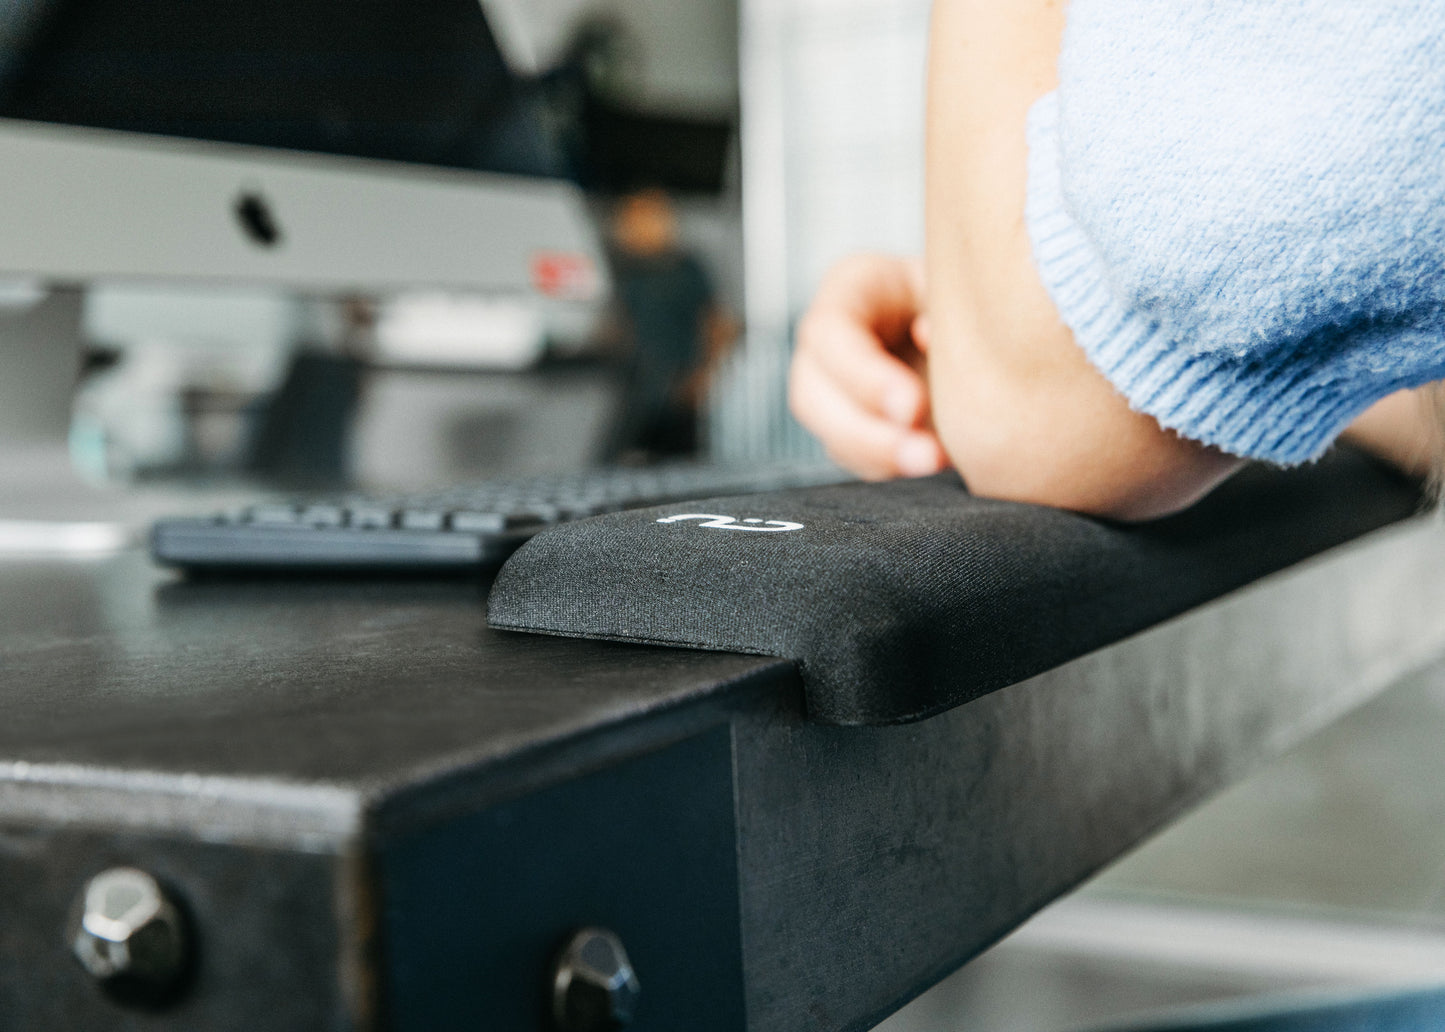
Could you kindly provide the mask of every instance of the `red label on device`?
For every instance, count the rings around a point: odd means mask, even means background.
[[[541,293],[547,296],[567,300],[584,300],[594,298],[599,288],[597,271],[589,257],[580,254],[564,252],[539,252],[533,256],[531,268],[533,285]]]

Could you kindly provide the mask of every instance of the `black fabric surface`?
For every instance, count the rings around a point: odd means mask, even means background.
[[[522,548],[502,569],[492,590],[488,619],[497,628],[762,654],[799,661],[810,718],[833,724],[890,724],[926,717],[1081,656],[1338,544],[1421,511],[1420,487],[1357,453],[1341,450],[1317,465],[1287,471],[1247,468],[1200,504],[1180,515],[1142,525],[1124,526],[1056,510],[971,497],[952,473],[915,481],[848,485],[718,499],[608,515],[546,530]],[[801,530],[754,532],[731,529],[745,519],[800,522]],[[660,518],[692,513],[734,517],[727,527],[705,527],[698,519],[660,524]]]

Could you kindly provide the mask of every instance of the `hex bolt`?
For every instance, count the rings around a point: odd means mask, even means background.
[[[77,961],[99,983],[109,989],[120,989],[126,995],[153,1000],[176,984],[187,966],[189,938],[180,909],[153,876],[135,868],[115,867],[97,874],[86,883],[72,914],[66,938]]]
[[[600,928],[584,928],[574,934],[558,959],[553,982],[553,1016],[560,1032],[614,1032],[632,1023],[640,993],[640,983],[620,939],[610,931]]]

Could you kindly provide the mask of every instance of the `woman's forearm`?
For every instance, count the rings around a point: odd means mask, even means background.
[[[1148,518],[1186,507],[1237,468],[1238,460],[1165,431],[1150,417],[1131,411],[1125,399],[1092,367],[1061,321],[1036,271],[1023,218],[1027,172],[1026,115],[1033,102],[1054,87],[1065,5],[1049,0],[938,0],[935,6],[929,76],[927,226],[928,311],[932,326],[929,373],[935,424],[946,451],[976,493],[1126,519]]]
[[[1441,411],[1438,402],[1439,384],[1395,393],[1382,399],[1359,416],[1342,435],[1343,439],[1373,454],[1412,475],[1427,476],[1433,472],[1442,443]]]

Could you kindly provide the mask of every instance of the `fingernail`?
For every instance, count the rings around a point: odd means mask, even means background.
[[[931,337],[931,323],[927,315],[919,315],[912,324],[912,335],[916,346],[921,350],[927,352]]]
[[[917,392],[911,388],[899,386],[887,392],[884,399],[884,411],[890,420],[904,426],[911,426],[917,417],[919,401]]]
[[[903,475],[912,477],[929,475],[940,471],[944,465],[938,444],[927,436],[916,434],[905,437],[898,447],[895,457],[896,464]]]

